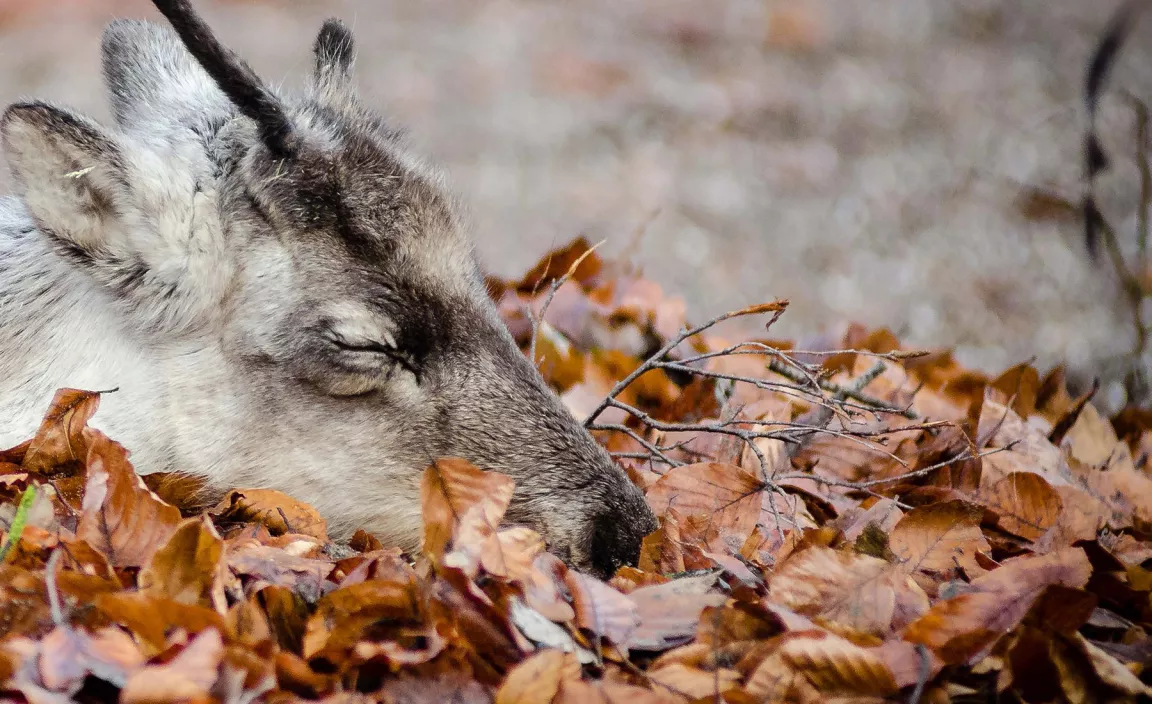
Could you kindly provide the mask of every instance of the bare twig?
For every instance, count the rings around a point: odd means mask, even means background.
[[[768,313],[774,314],[767,324],[769,326],[776,321],[787,305],[787,301],[781,300],[722,314],[698,326],[680,331],[679,335],[671,340],[612,388],[602,402],[584,419],[585,428],[592,426],[601,413],[608,408],[616,397],[642,375],[657,368],[667,355],[685,341],[713,327],[721,322],[738,317]],[[699,370],[689,370],[694,372]]]
[[[56,547],[52,552],[47,562],[45,574],[45,583],[52,621],[57,627],[66,628],[67,624],[64,617],[57,582],[57,571],[62,552]]]
[[[919,704],[926,687],[930,672],[930,663],[928,649],[922,644],[916,644],[916,652],[919,657],[920,665],[917,680],[914,688],[908,700],[908,704]]]
[[[868,372],[875,371],[875,375],[868,379],[858,388],[836,384],[822,379],[819,383],[822,389],[847,398],[851,398],[872,408],[883,412],[897,414],[910,419],[917,419],[921,416],[914,411],[897,407],[863,393],[861,389],[885,371],[883,366],[874,366]],[[803,383],[803,380],[795,376],[790,368],[780,365],[777,360],[772,360],[769,364],[769,370],[798,383]]]
[[[863,413],[879,419],[882,413],[913,419],[920,417],[908,407],[899,407],[863,393],[865,388],[887,370],[887,364],[925,355],[924,351],[869,353],[877,362],[861,375],[847,384],[831,383],[820,365],[805,365],[786,352],[762,342],[748,341],[676,359],[670,357],[683,343],[719,323],[740,316],[771,313],[767,326],[775,322],[787,304],[783,300],[720,315],[698,326],[685,328],[616,384],[584,421],[587,430],[623,433],[637,442],[644,451],[616,452],[613,457],[647,461],[655,472],[655,463],[673,468],[685,464],[669,454],[682,448],[685,443],[663,444],[652,433],[682,433],[719,435],[738,443],[757,459],[764,488],[775,489],[776,461],[785,464],[818,433],[843,438],[906,467],[906,460],[883,448],[889,434],[910,430],[927,430],[939,427],[943,422],[880,428],[857,422]],[[676,422],[657,419],[648,412],[620,399],[620,394],[644,374],[658,370],[684,374],[725,384],[725,388],[741,384],[799,399],[816,406],[814,411],[795,421],[741,418],[738,413],[728,414],[726,401],[720,400],[721,418],[702,422]],[[769,379],[724,372],[703,365],[726,356],[755,355],[769,358],[765,368],[779,375]],[[769,458],[758,440],[777,440],[786,444],[785,456]],[[626,422],[600,423],[597,419],[608,408],[620,409],[630,417]],[[840,417],[840,428],[830,428],[832,418]],[[865,352],[844,349],[840,352]]]
[[[598,248],[608,240],[602,240],[589,248],[574,261],[564,275],[553,280],[537,314],[533,315],[529,312],[529,318],[531,326],[531,335],[528,355],[534,365],[537,364],[536,351],[539,332],[541,327],[544,323],[544,317],[558,290],[571,279],[581,264]]]

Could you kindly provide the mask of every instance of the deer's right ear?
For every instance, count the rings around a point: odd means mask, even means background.
[[[40,102],[11,105],[0,119],[0,132],[6,157],[17,183],[17,190],[40,228],[74,251],[92,259],[115,257],[118,253],[108,233],[117,229],[113,222],[120,217],[128,193],[121,151],[115,141],[96,123],[75,113]]]

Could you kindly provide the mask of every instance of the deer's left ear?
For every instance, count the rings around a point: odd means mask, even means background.
[[[127,133],[135,130],[152,133],[165,128],[185,130],[193,126],[227,118],[233,113],[233,107],[212,80],[191,56],[171,29],[150,22],[134,20],[116,20],[107,25],[102,38],[102,64],[104,79],[110,94],[112,109],[117,125]]]
[[[40,229],[75,254],[95,260],[123,257],[119,244],[110,234],[119,230],[117,222],[124,210],[129,193],[121,149],[112,136],[96,123],[78,114],[40,102],[11,105],[0,119],[0,132],[6,157],[17,183],[18,191]]]

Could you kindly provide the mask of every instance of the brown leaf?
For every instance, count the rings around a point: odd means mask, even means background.
[[[349,544],[351,548],[360,552],[365,553],[383,550],[384,546],[374,535],[362,529],[358,529],[352,537]]]
[[[820,617],[863,633],[885,637],[926,611],[929,605],[927,597],[916,583],[899,568],[873,557],[821,547],[812,547],[789,558],[775,573],[769,584],[769,600],[809,617]]]
[[[450,548],[467,548],[466,554],[473,554],[477,562],[485,540],[494,539],[497,528],[510,502],[514,486],[512,479],[496,472],[483,472],[459,457],[438,460],[425,470],[421,484],[421,499],[424,524],[423,551],[434,560],[441,560]],[[455,545],[462,536],[467,538],[467,545]]]
[[[48,591],[43,570],[33,571],[0,562],[0,615],[0,638],[19,635],[40,636],[52,630],[54,624],[49,612]],[[77,619],[86,613],[82,608],[101,594],[120,588],[120,584],[103,578],[61,569],[57,575],[56,585],[62,607],[71,611],[81,609],[76,615]]]
[[[663,574],[670,574],[682,572],[686,570],[680,531],[680,518],[677,510],[669,508],[660,519],[660,528],[643,539],[639,561],[639,566],[641,570]]]
[[[78,537],[106,555],[115,567],[138,566],[145,564],[156,549],[174,533],[181,520],[179,511],[161,500],[148,489],[129,463],[125,449],[96,430],[89,428],[83,432],[89,449],[87,459],[88,477],[82,509],[76,533]]]
[[[152,665],[137,671],[130,677],[120,693],[120,701],[126,704],[166,701],[199,700],[206,698],[218,679],[220,665],[224,655],[223,639],[218,631],[211,629],[202,632],[193,639],[173,658],[164,664]]]
[[[1029,471],[1040,475],[1054,487],[1072,483],[1072,478],[1062,466],[1061,453],[1048,439],[1045,433],[1035,426],[1028,424],[1002,401],[1000,392],[993,389],[987,389],[979,421],[977,437],[993,448],[1010,448],[982,456],[983,468],[982,486],[990,486],[1009,474],[1019,471]]]
[[[87,459],[87,441],[84,436],[85,427],[98,408],[100,397],[99,393],[64,388],[56,391],[49,410],[42,421],[39,429],[25,452],[22,465],[25,470],[44,475],[51,475],[63,472],[73,475]]]
[[[528,658],[512,669],[496,694],[496,704],[550,704],[556,696],[563,681],[580,680],[580,665],[574,654],[548,649],[539,652]]]
[[[738,549],[755,528],[763,506],[772,499],[766,497],[763,484],[755,477],[735,465],[712,463],[697,463],[673,468],[652,486],[647,493],[648,502],[657,516],[663,516],[672,508],[682,516],[704,515],[709,517],[709,527],[722,537],[731,536],[737,540],[734,549]]]
[[[1028,364],[1022,364],[1009,368],[991,383],[991,387],[1000,391],[1008,398],[1012,399],[1011,407],[1019,416],[1026,419],[1035,413],[1038,393],[1040,386],[1040,377],[1035,368]]]
[[[626,644],[628,648],[649,651],[660,651],[686,643],[695,635],[700,616],[705,608],[721,606],[725,601],[724,595],[709,591],[716,581],[715,575],[708,575],[703,578],[684,578],[653,586],[641,587],[631,592],[628,596],[636,606],[640,625],[631,634]]]
[[[1054,547],[1068,547],[1078,540],[1094,540],[1099,530],[1107,524],[1111,514],[1109,507],[1101,500],[1077,488],[1067,486],[1057,488],[1063,507],[1051,544]]]
[[[1126,455],[1127,447],[1121,444],[1110,422],[1102,416],[1092,403],[1085,405],[1078,418],[1066,435],[1062,445],[1068,449],[1070,455],[1083,464],[1100,467],[1106,466],[1123,447]]]
[[[986,505],[998,514],[998,526],[1008,532],[1027,540],[1036,541],[1058,522],[1063,506],[1061,495],[1038,474],[1027,472],[1013,472],[982,493]]]
[[[324,650],[343,653],[350,650],[363,636],[365,630],[377,624],[388,624],[394,628],[417,627],[422,625],[420,604],[416,597],[415,585],[409,581],[395,581],[373,580],[338,589],[326,595],[318,602],[315,612],[307,621],[303,644],[303,655],[309,659]]]
[[[861,647],[835,635],[817,632],[796,634],[793,638],[784,638],[778,652],[781,658],[797,672],[802,673],[820,692],[831,695],[848,695],[884,697],[893,695],[900,689],[884,660],[874,649]]]
[[[682,697],[676,696],[666,691],[654,691],[631,685],[606,680],[597,682],[563,681],[558,695],[552,704],[680,704],[686,700]]]
[[[1136,696],[1152,697],[1152,688],[1145,684],[1132,671],[1125,667],[1115,658],[1078,633],[1072,636],[1075,642],[1088,658],[1095,674],[1104,683],[1113,689],[1125,695]]]
[[[592,247],[585,237],[578,237],[565,247],[547,253],[514,287],[525,293],[546,289],[554,279],[562,277],[575,266],[571,279],[586,286],[593,286],[603,266],[603,262],[595,252],[591,252]]]
[[[947,664],[958,664],[968,661],[1020,623],[1035,601],[1047,586],[1054,584],[1077,588],[1083,587],[1091,574],[1091,565],[1082,549],[1068,548],[1042,556],[1027,556],[1006,561],[1002,566],[973,581],[971,591],[937,603],[924,615],[905,629],[903,635],[905,640],[927,646]]]
[[[976,551],[989,551],[990,547],[980,528],[983,509],[957,500],[915,508],[900,521],[891,532],[889,546],[907,573],[921,572],[937,574],[944,580],[953,577],[958,567],[972,577],[984,572],[976,563]]]
[[[210,512],[221,520],[263,524],[274,535],[293,533],[311,536],[323,542],[328,540],[326,521],[315,509],[278,491],[267,489],[236,489],[229,492]]]
[[[169,633],[174,629],[181,629],[188,633],[198,633],[207,629],[214,629],[222,633],[226,631],[225,621],[217,612],[204,607],[185,604],[166,599],[155,598],[132,592],[99,594],[93,601],[94,606],[112,622],[124,626],[152,649],[146,655],[152,655],[164,649]]]
[[[576,613],[576,624],[581,628],[607,638],[617,645],[624,645],[639,625],[636,604],[629,598],[596,579],[575,571],[568,571],[564,578],[572,595],[573,607]]]
[[[227,545],[226,558],[229,569],[235,574],[256,578],[262,582],[261,587],[267,584],[289,587],[308,601],[317,601],[323,592],[326,579],[333,569],[331,562],[295,556],[282,549],[262,545],[253,540],[243,540]]]
[[[144,665],[144,658],[130,636],[115,628],[104,628],[89,636],[85,632],[58,626],[41,641],[39,667],[41,680],[47,688],[58,691],[79,689],[85,677],[90,674],[115,686],[122,687],[130,675]]]
[[[826,700],[809,680],[784,659],[781,653],[774,652],[760,662],[746,679],[744,690],[757,701],[768,702],[796,702],[806,704],[815,704]],[[790,634],[784,637],[797,637],[801,634]]]
[[[648,671],[647,676],[655,686],[667,688],[673,692],[697,699],[706,698],[713,701],[720,700],[722,693],[737,687],[740,676],[738,672],[728,669],[720,669],[713,671],[707,671],[680,663],[671,663],[658,669]]]
[[[223,614],[227,608],[221,575],[223,568],[223,541],[206,515],[184,521],[164,545],[155,552],[139,576],[140,592],[147,596],[170,599],[176,602],[213,608]]]

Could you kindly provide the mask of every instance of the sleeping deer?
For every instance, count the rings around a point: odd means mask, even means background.
[[[260,486],[283,490],[317,507],[338,538],[361,526],[399,547],[415,549],[421,534],[419,487],[422,470],[438,457],[457,456],[514,478],[517,487],[507,519],[537,528],[553,552],[575,566],[604,575],[636,559],[643,536],[657,527],[641,493],[574,419],[517,347],[490,302],[459,211],[436,172],[406,151],[400,134],[359,101],[352,82],[353,40],[348,29],[336,19],[324,23],[315,42],[312,84],[303,95],[278,95],[215,36],[186,0],[154,0],[172,29],[141,21],[114,21],[103,34],[103,67],[116,124],[109,126],[41,101],[8,106],[0,124],[5,155],[18,185],[18,196],[0,199],[0,440],[13,444],[31,433],[56,388],[119,389],[105,397],[94,423],[127,446],[140,473],[178,470],[202,475],[215,487]]]

